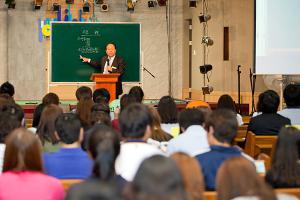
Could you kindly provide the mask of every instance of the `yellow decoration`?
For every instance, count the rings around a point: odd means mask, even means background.
[[[51,33],[51,26],[49,24],[45,24],[44,26],[43,24],[42,30],[42,34],[47,37],[49,37]]]

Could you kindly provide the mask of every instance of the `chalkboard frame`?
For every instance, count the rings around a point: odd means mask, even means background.
[[[55,85],[59,84],[66,85],[72,85],[85,84],[89,85],[94,83],[91,81],[53,81],[52,72],[53,67],[52,58],[52,50],[53,52],[52,45],[52,28],[53,24],[89,24],[87,25],[96,24],[101,24],[116,25],[121,24],[119,25],[125,24],[129,24],[138,25],[139,27],[139,36],[138,59],[138,80],[130,81],[123,81],[123,83],[137,83],[141,84],[142,80],[142,56],[141,45],[142,47],[141,38],[141,23],[137,22],[63,22],[61,21],[59,22],[55,21],[57,22],[52,22],[50,23],[51,27],[50,45],[50,49],[49,62],[49,66],[48,75],[49,85]],[[98,55],[102,55],[101,53]],[[87,63],[87,67],[89,67]]]

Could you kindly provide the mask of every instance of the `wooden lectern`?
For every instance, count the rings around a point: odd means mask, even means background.
[[[110,101],[116,99],[116,84],[120,75],[119,73],[104,74],[100,73],[93,73],[91,76],[91,80],[92,80],[96,83],[95,85],[95,89],[102,88],[104,88],[108,90],[110,94]]]

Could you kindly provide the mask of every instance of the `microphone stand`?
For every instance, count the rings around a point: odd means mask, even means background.
[[[237,71],[238,75],[238,113],[241,114],[241,96],[240,83],[240,79],[241,69],[240,71],[241,65],[238,65]]]
[[[255,90],[256,74],[252,73],[251,67],[250,69],[250,82],[251,90],[252,106],[252,111],[251,115],[256,111],[255,106],[255,100],[254,98]]]
[[[147,68],[143,67],[143,70],[150,74],[153,78],[156,78]]]

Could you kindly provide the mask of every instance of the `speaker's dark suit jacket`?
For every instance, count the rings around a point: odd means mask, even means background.
[[[117,69],[111,69],[113,70],[108,72],[113,73],[120,73],[120,76],[118,81],[116,84],[116,98],[123,93],[122,86],[122,76],[125,70],[125,64],[124,59],[116,55],[113,61],[112,66],[116,68]],[[106,55],[107,56],[103,56],[100,61],[91,60],[89,64],[93,67],[101,70],[102,73],[104,70],[105,63],[107,62],[108,56]]]

